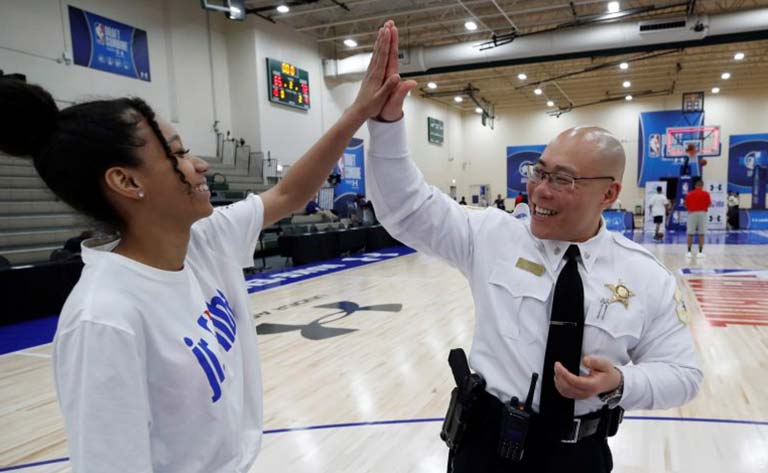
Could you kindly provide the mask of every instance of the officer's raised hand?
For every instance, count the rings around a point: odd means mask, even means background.
[[[560,394],[566,398],[582,400],[607,392],[612,391],[618,387],[621,381],[621,375],[611,362],[605,358],[593,356],[585,356],[582,361],[585,367],[591,371],[588,376],[577,376],[568,371],[560,362],[555,362],[555,385]]]
[[[401,81],[391,93],[376,119],[380,121],[390,122],[399,120],[403,116],[403,112],[402,108],[404,100],[410,90],[414,89],[418,85],[414,80]],[[390,41],[390,46],[388,52],[388,60],[386,72],[387,77],[397,76],[399,80],[398,47],[399,38],[397,28],[392,20],[388,20],[385,24],[383,28],[391,30]]]
[[[401,84],[396,67],[393,73],[389,66],[392,44],[394,23],[389,20],[379,31],[370,62],[366,73],[361,84],[360,89],[351,109],[362,115],[364,119],[378,117],[383,107],[391,98]],[[395,49],[397,44],[395,39]],[[395,62],[397,57],[395,52]]]

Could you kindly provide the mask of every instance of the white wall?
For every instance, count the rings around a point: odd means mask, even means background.
[[[456,110],[434,101],[425,99],[413,95],[406,100],[404,108],[405,118],[408,131],[408,143],[411,155],[429,183],[448,193],[450,185],[456,185],[458,189],[467,188],[472,184],[481,184],[485,182],[472,182],[466,179],[466,173],[462,172],[462,166],[471,161],[463,151],[466,139],[464,129],[465,124],[461,114]],[[436,118],[444,122],[444,142],[440,145],[428,142],[428,117]],[[452,184],[452,180],[456,180],[456,184]],[[468,200],[470,194],[465,193]],[[462,195],[460,191],[458,197]]]
[[[322,72],[322,62],[316,41],[311,37],[298,33],[283,25],[270,23],[256,17],[249,17],[244,23],[231,22],[228,26],[227,43],[230,70],[229,79],[234,137],[244,137],[254,150],[259,150],[284,165],[289,165],[297,161],[338,117],[351,101],[346,103],[349,89],[356,91],[356,84],[341,84],[339,89],[340,99],[331,98],[327,101],[328,90]],[[269,85],[266,64],[267,57],[289,63],[308,72],[310,89],[310,108],[306,111],[269,102]],[[330,107],[330,116],[326,117],[325,107]]]
[[[184,0],[133,0],[129,2],[86,0],[74,0],[60,3],[52,0],[3,0],[0,18],[0,66],[6,73],[15,72],[26,74],[29,82],[43,85],[62,105],[95,97],[115,97],[133,95],[143,98],[163,117],[175,119],[173,124],[181,133],[186,145],[200,154],[215,155],[215,137],[212,130],[214,99],[217,105],[217,115],[225,127],[229,126],[228,68],[222,35],[223,19],[212,18],[212,46],[215,53],[213,74],[210,66],[206,14],[197,3]],[[64,53],[72,58],[72,49],[67,4],[147,31],[152,83],[56,61]],[[212,91],[212,78],[216,85],[216,92]]]

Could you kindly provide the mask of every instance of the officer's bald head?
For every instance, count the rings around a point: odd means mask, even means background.
[[[625,154],[619,140],[607,130],[596,127],[575,127],[561,132],[546,148],[535,167],[551,176],[557,173],[577,178],[570,187],[553,179],[529,179],[527,186],[533,216],[531,226],[532,233],[539,238],[566,241],[585,241],[597,233],[600,227],[602,211],[613,204],[621,191],[621,183],[625,166]]]
[[[624,150],[619,140],[611,133],[603,128],[591,126],[580,126],[567,129],[559,134],[548,146],[566,150],[568,155],[574,159],[574,165],[578,167],[580,175],[592,175],[611,176],[618,182],[622,182],[626,159]]]

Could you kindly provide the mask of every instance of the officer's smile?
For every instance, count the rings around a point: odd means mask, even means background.
[[[541,207],[534,205],[534,214],[537,216],[545,217],[554,216],[559,214],[560,213],[554,210]]]

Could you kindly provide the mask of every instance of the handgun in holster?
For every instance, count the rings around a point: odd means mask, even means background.
[[[459,447],[473,410],[479,396],[485,389],[486,384],[484,379],[478,374],[470,372],[466,355],[463,349],[452,349],[448,359],[457,387],[452,390],[450,404],[442,427],[440,436],[444,440],[451,451],[456,452]]]

